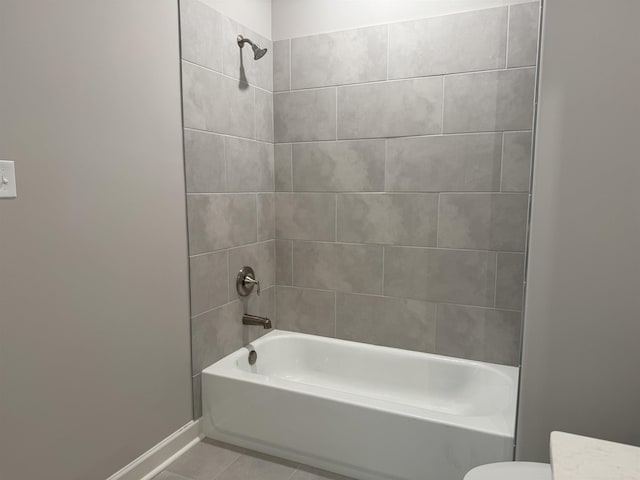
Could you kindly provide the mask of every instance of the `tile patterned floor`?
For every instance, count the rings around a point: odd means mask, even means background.
[[[344,477],[303,465],[214,441],[206,439],[197,444],[167,467],[153,480],[351,480]]]

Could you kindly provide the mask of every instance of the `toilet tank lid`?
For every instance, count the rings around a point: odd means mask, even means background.
[[[465,475],[464,480],[552,480],[551,468],[549,464],[532,462],[502,462],[484,465],[474,468]]]

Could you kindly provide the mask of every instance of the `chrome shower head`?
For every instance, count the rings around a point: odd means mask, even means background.
[[[237,42],[240,48],[243,48],[245,43],[249,43],[251,45],[254,55],[254,60],[258,60],[266,54],[268,50],[267,48],[260,48],[260,46],[256,44],[248,38],[244,38],[242,35],[238,35]]]

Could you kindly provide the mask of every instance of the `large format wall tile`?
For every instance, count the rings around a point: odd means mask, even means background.
[[[241,301],[234,301],[191,319],[192,370],[192,374],[197,374],[210,365],[243,346],[243,327],[242,323],[243,307]]]
[[[262,241],[274,239],[276,238],[275,227],[275,195],[272,193],[258,193],[257,197],[258,241]]]
[[[336,301],[336,337],[344,339],[379,345],[425,352],[434,352],[436,331],[435,304],[415,300],[376,296],[338,293]]]
[[[532,128],[535,75],[535,68],[518,69],[447,76],[445,80],[444,97],[444,133],[491,131],[514,130],[528,130]]]
[[[275,241],[271,240],[235,248],[229,249],[229,274],[228,281],[230,296],[231,299],[241,298],[238,294],[236,288],[236,281],[237,275],[241,268],[245,266],[253,267],[256,278],[260,282],[262,290],[266,290],[275,284],[276,256],[275,245]],[[254,287],[254,293],[258,292]]]
[[[226,80],[224,76],[211,71],[186,62],[182,62],[183,115],[185,127],[221,133],[227,133],[228,127],[228,99],[223,95],[215,95],[210,92],[224,92]]]
[[[291,86],[290,75],[290,40],[282,40],[273,42],[273,76],[274,74],[273,86],[275,92],[286,91],[290,90]]]
[[[320,240],[331,241],[335,240],[336,212],[336,198],[335,194],[311,193],[276,193],[276,238],[303,240]]]
[[[532,145],[532,134],[529,130],[524,132],[504,132],[502,175],[501,190],[505,191],[528,192],[529,190],[532,155],[531,147]]]
[[[337,239],[342,242],[361,243],[372,243],[423,246],[435,246],[438,217],[438,194],[405,194],[366,193],[362,194],[338,194],[338,226]]]
[[[501,148],[501,134],[470,134],[393,139],[388,140],[387,155],[386,190],[391,191],[498,191],[500,183]]]
[[[492,306],[494,301],[496,256],[495,252],[489,252],[407,247],[385,247],[384,256],[384,295],[438,302],[446,302],[485,306]]]
[[[523,252],[529,178],[534,79],[538,3],[518,5],[272,42],[194,0],[181,1],[186,176],[193,322],[194,390],[201,369],[266,332],[261,329],[241,327],[242,312],[269,316],[279,328],[421,351],[428,351],[516,365],[517,361],[524,268]],[[239,300],[234,289],[236,271],[247,263],[255,268],[264,293]],[[240,50],[235,40],[239,32],[269,49],[266,57],[254,62],[250,47]]]
[[[229,301],[228,288],[228,264],[227,251],[213,253],[195,256],[190,258],[190,284],[191,306],[191,315],[194,316],[218,306],[225,304]]]
[[[496,307],[500,308],[521,310],[522,306],[524,281],[524,255],[516,253],[498,253],[497,266],[496,295]]]
[[[512,5],[509,8],[510,14],[509,23],[507,67],[531,66],[536,64],[537,56],[538,25],[540,13],[540,2],[533,2],[524,4]]]
[[[228,126],[225,132],[231,135],[247,138],[255,138],[255,88],[224,76],[224,89],[222,92],[226,100],[222,100],[219,95],[215,95],[221,105],[228,104],[228,108],[226,112],[228,119]]]
[[[257,238],[257,219],[255,194],[214,194],[212,195],[188,195],[187,200],[188,226],[189,236],[189,253],[194,255],[239,245],[244,245],[256,242]]]
[[[452,356],[482,361],[511,365],[519,365],[520,319],[520,312],[509,311],[453,305],[437,305],[436,349],[437,353]]]
[[[185,127],[219,133],[224,133],[247,138],[253,138],[255,134],[254,88],[217,73],[183,61],[183,110]]]
[[[336,92],[334,88],[279,93],[274,95],[274,118],[275,142],[286,142],[324,140],[332,140],[336,138]]]
[[[259,89],[255,89],[255,105],[256,127],[256,133],[255,138],[262,141],[274,143],[273,122],[273,94]]]
[[[222,39],[223,57],[223,73],[240,81],[273,92],[273,47],[271,41],[234,21],[225,17],[223,21],[223,35]],[[246,44],[241,50],[236,40],[238,35],[248,38],[268,50],[267,54],[260,59],[256,61],[250,45]]]
[[[186,189],[188,193],[213,193],[226,191],[226,171],[224,151],[224,137],[215,134],[185,129],[184,134],[184,154],[186,181]]]
[[[440,133],[442,125],[442,77],[434,77],[341,87],[338,88],[338,138],[345,139],[403,136]]]
[[[331,337],[335,337],[335,292],[282,286],[277,286],[276,291],[276,306],[278,318],[278,329]]]
[[[463,248],[512,251],[523,251],[525,243],[528,202],[528,194],[488,194],[484,193],[470,194],[441,194],[439,207],[438,246],[449,248]]]
[[[227,188],[228,192],[245,192],[274,191],[273,145],[265,143],[230,137],[226,137],[226,156]]]
[[[286,240],[276,239],[276,285],[292,285],[292,240]]]
[[[389,34],[390,49],[389,54],[389,78],[402,78],[501,68],[505,67],[507,19],[507,7],[501,7],[457,14],[440,16],[421,20],[391,24]]]
[[[181,48],[182,59],[222,72],[222,32],[223,21],[222,16],[216,11],[198,0],[180,0]]]
[[[308,242],[295,241],[293,245],[293,281],[296,286],[334,290],[348,292],[378,294],[382,294],[382,247],[366,245]]]
[[[296,89],[326,86],[382,80],[386,79],[387,69],[387,26],[375,26],[291,39],[291,88]]]
[[[275,191],[280,192],[292,191],[292,144],[276,144],[274,147],[275,165],[274,163],[275,177]]]
[[[360,141],[345,141],[297,144],[293,145],[293,191],[382,191],[384,186],[385,144],[384,140],[364,140]]]

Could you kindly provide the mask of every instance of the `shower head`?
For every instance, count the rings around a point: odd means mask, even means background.
[[[264,56],[267,52],[267,48],[260,48],[260,46],[256,44],[248,38],[244,38],[242,35],[238,35],[237,42],[240,48],[243,48],[245,43],[249,43],[251,45],[254,55],[254,60],[258,60]]]

